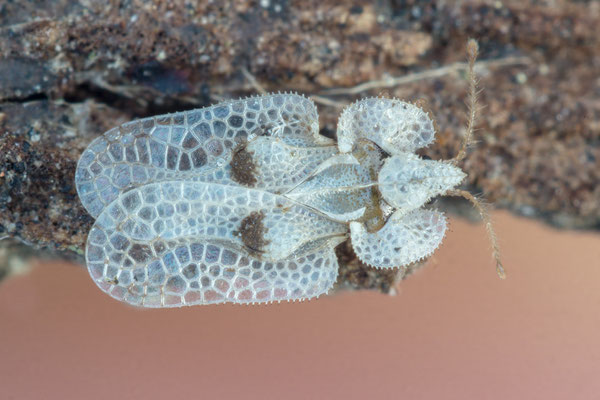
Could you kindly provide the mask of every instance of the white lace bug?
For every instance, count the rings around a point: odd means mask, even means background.
[[[462,196],[472,202],[483,218],[491,241],[499,277],[505,277],[492,225],[484,206],[469,192],[454,189],[466,176],[455,164],[465,157],[477,113],[477,82],[473,71],[478,49],[475,39],[467,43],[469,87],[469,121],[462,147],[454,159],[446,161],[423,160],[413,152],[434,142],[434,124],[426,112],[417,106],[395,99],[371,98],[358,101],[344,110],[338,122],[337,142],[319,135],[317,109],[311,100],[296,94],[274,94],[225,102],[206,108],[132,121],[112,129],[93,141],[80,157],[75,177],[78,193],[83,204],[96,221],[88,236],[86,255],[87,268],[97,285],[114,298],[137,306],[162,307],[220,303],[257,303],[314,298],[328,291],[337,280],[338,266],[334,248],[349,237],[359,260],[376,268],[404,267],[430,255],[441,244],[447,224],[442,213],[422,207],[436,195]]]
[[[275,94],[220,103],[212,107],[132,121],[111,130],[94,140],[82,155],[76,170],[76,185],[82,203],[96,221],[88,237],[86,260],[89,272],[99,287],[116,299],[138,306],[163,307],[230,302],[247,303],[305,299],[325,294],[336,281],[338,265],[334,251],[335,246],[350,237],[357,256],[367,264],[380,268],[402,267],[430,255],[441,243],[447,223],[442,213],[421,208],[428,200],[457,186],[466,175],[451,162],[422,160],[413,151],[434,141],[433,122],[420,107],[398,100],[372,98],[359,101],[344,110],[338,123],[338,143],[319,135],[317,109],[310,99],[294,94]]]

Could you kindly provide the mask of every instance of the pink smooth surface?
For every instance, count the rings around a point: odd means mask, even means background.
[[[0,398],[5,399],[159,399],[364,399],[600,399],[600,234],[563,232],[501,212],[494,214],[509,280],[501,281],[495,275],[489,247],[482,225],[473,225],[454,218],[444,244],[423,270],[401,283],[396,298],[373,293],[344,293],[308,302],[263,306],[213,306],[163,310],[138,310],[119,303],[99,291],[85,269],[72,265],[42,264],[29,275],[13,278],[0,284]]]

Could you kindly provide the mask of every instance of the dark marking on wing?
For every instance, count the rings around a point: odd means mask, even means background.
[[[264,253],[264,247],[270,243],[264,237],[267,231],[263,223],[265,216],[264,210],[259,212],[255,211],[251,213],[241,221],[239,230],[235,231],[234,234],[240,236],[243,243],[251,252],[251,254],[256,255]]]
[[[133,244],[130,249],[128,253],[131,258],[137,263],[141,263],[146,262],[151,259],[152,255],[152,251],[150,246],[141,244]]]
[[[257,184],[256,172],[256,166],[253,161],[252,157],[253,153],[246,151],[245,145],[242,145],[235,149],[231,162],[230,161],[232,179],[236,182],[248,187],[253,187]]]

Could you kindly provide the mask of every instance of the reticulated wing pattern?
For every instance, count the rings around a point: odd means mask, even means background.
[[[132,121],[110,130],[93,141],[80,157],[76,173],[76,185],[81,201],[90,214],[95,217],[122,192],[150,183],[178,179],[191,179],[200,181],[239,184],[232,179],[230,163],[234,148],[260,136],[278,138],[289,145],[300,147],[330,146],[332,141],[318,134],[318,114],[313,102],[303,96],[292,94],[275,94],[241,100],[227,101],[211,107]]]
[[[314,147],[296,146],[288,144],[279,138],[265,137],[258,137],[247,144],[243,150],[247,153],[251,160],[250,164],[253,169],[253,187],[266,188],[270,191],[277,193],[285,193],[302,182],[323,163],[338,152],[336,145]]]
[[[87,263],[90,274],[100,288],[116,299],[137,306],[157,308],[223,303],[260,303],[276,301],[309,299],[327,293],[336,281],[338,272],[337,260],[333,249],[339,242],[340,238],[332,238],[323,243],[322,247],[304,256],[277,262],[261,261],[238,249],[232,248],[226,243],[209,242],[190,237],[168,240],[141,241],[116,235],[114,230],[97,225],[91,229],[88,241]]]
[[[368,171],[360,165],[353,156],[344,154],[332,157],[322,164],[310,177],[285,195],[301,203],[318,210],[339,221],[348,221],[360,218],[371,200],[371,179]]]
[[[446,227],[446,221],[443,214],[434,210],[416,209],[404,214],[398,211],[393,214],[383,228],[374,233],[368,233],[363,224],[356,222],[351,222],[350,227],[352,246],[358,258],[366,264],[379,268],[390,268],[404,266],[420,260],[432,254],[439,246],[444,236]]]
[[[355,102],[343,111],[338,122],[337,135],[339,150],[343,153],[351,152],[357,139],[364,138],[372,141],[390,154],[396,154],[400,152],[412,152],[433,142],[435,134],[433,122],[426,112],[415,105],[397,99],[369,98]]]
[[[141,306],[160,307],[223,302],[260,302],[309,298],[327,292],[337,276],[337,265],[333,249],[345,236],[345,225],[330,221],[278,195],[240,187],[232,187],[220,184],[188,181],[173,181],[147,185],[123,193],[104,210],[98,218],[88,238],[86,257],[89,272],[99,286],[113,297]]]
[[[281,260],[296,252],[304,243],[333,236],[343,236],[346,232],[345,225],[334,221],[278,195],[254,189],[193,181],[171,181],[146,185],[121,194],[98,218],[96,224],[107,229],[113,227],[116,233],[139,241],[160,239],[171,240],[183,237],[197,237],[209,241],[213,240],[230,242],[232,246],[255,253],[265,260]]]

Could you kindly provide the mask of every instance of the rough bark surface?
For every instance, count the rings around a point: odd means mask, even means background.
[[[452,157],[459,145],[465,122],[466,85],[462,68],[443,68],[464,61],[467,38],[474,37],[480,42],[481,105],[485,105],[478,126],[479,142],[471,150],[463,166],[469,176],[467,186],[485,194],[489,201],[522,214],[539,217],[565,228],[600,228],[600,37],[597,33],[600,20],[600,4],[593,1],[479,1],[443,2],[386,0],[345,5],[333,0],[204,2],[188,1],[25,1],[0,3],[0,237],[65,255],[81,253],[92,221],[78,201],[73,179],[77,158],[89,142],[106,130],[132,118],[194,108],[256,92],[252,77],[267,91],[295,91],[318,96],[322,133],[333,137],[340,107],[360,97],[382,95],[412,100],[425,99],[438,124],[438,142],[423,153],[435,159]],[[342,286],[391,291],[396,274],[369,270],[357,263],[348,247],[339,247]],[[366,91],[334,93],[332,89],[414,74],[414,78],[397,86],[378,85]]]

